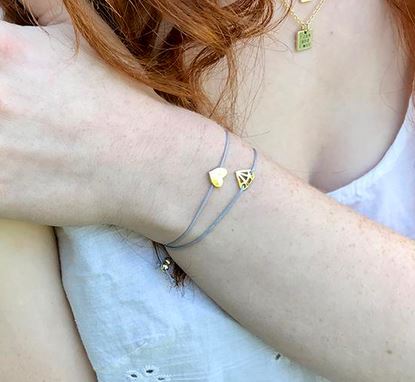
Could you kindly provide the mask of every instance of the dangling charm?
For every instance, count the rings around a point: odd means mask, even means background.
[[[310,0],[300,0],[300,3],[306,3],[312,1]]]
[[[235,172],[236,177],[238,182],[239,188],[243,190],[244,192],[250,186],[253,181],[255,177],[255,175],[250,168],[246,170],[239,170]]]
[[[160,269],[164,272],[167,272],[169,270],[171,263],[171,259],[170,257],[166,257],[163,262],[161,266],[160,265]]]
[[[312,46],[312,42],[313,36],[312,31],[309,27],[308,25],[304,25],[302,29],[301,30],[297,32],[296,43],[296,50],[299,51],[303,51],[311,48]]]

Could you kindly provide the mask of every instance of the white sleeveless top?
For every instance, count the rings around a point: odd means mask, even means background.
[[[143,382],[312,382],[324,380],[278,353],[278,349],[272,349],[246,330],[223,311],[195,285],[190,283],[183,289],[175,288],[169,276],[159,270],[159,262],[149,239],[118,226],[94,226],[56,228],[61,260],[63,282],[83,343],[100,382],[138,381]],[[347,185],[327,194],[336,200],[408,237],[415,239],[415,142],[414,109],[410,99],[405,119],[392,145],[378,164],[366,174]]]

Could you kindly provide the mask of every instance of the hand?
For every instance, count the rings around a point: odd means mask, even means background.
[[[131,134],[132,130],[142,129],[141,137],[145,136],[145,127],[151,127],[148,118],[160,104],[151,91],[103,63],[83,40],[79,54],[74,55],[74,36],[73,29],[67,17],[50,18],[51,13],[42,5],[46,2],[37,0],[32,4],[39,17],[47,23],[60,22],[44,27],[24,27],[0,21],[0,217],[5,218],[26,220],[49,225],[73,225],[109,222],[117,206],[117,197],[123,197],[119,190],[119,170],[132,151],[142,150],[143,141],[137,133]],[[135,110],[135,119],[125,112],[127,108]]]

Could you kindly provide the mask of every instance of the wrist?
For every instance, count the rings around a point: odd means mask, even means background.
[[[148,193],[149,173],[150,165],[155,154],[155,148],[157,128],[163,115],[163,102],[159,101],[156,95],[146,94],[140,89],[124,86],[122,94],[118,93],[115,102],[111,106],[111,110],[102,110],[95,120],[97,135],[96,174],[93,184],[93,189],[96,195],[96,207],[99,212],[97,218],[100,224],[112,224],[129,228],[134,220],[138,229],[149,214],[149,204],[141,204],[143,194]],[[134,216],[131,214],[134,209]]]
[[[218,124],[195,113],[161,102],[151,105],[152,112],[147,114],[139,121],[134,122],[137,128],[128,130],[128,138],[120,149],[118,168],[115,175],[117,185],[113,187],[111,199],[115,201],[110,215],[111,223],[131,229],[161,243],[172,241],[184,231],[194,212],[194,208],[209,186],[207,171],[216,166],[223,149],[224,131]]]
[[[157,100],[145,106],[145,114],[139,112],[137,117],[130,117],[128,126],[119,129],[124,138],[118,149],[111,152],[113,187],[108,187],[111,191],[107,194],[111,212],[108,216],[108,222],[136,231],[151,239],[161,243],[167,243],[177,238],[187,227],[210,184],[208,173],[211,169],[216,168],[223,152],[225,137],[224,128],[212,121],[196,113]],[[228,179],[222,188],[215,189],[207,207],[189,236],[189,240],[199,235],[216,217],[238,190],[236,181]],[[244,143],[236,136],[230,133],[230,146],[228,158],[225,164],[229,171],[229,175],[240,166],[249,166],[252,161],[252,148]],[[137,109],[143,109],[141,104]]]
[[[124,110],[120,111],[113,119],[113,123],[116,128],[117,133],[110,148],[106,150],[100,161],[99,180],[99,192],[103,223],[121,226],[140,233],[156,241],[161,242],[167,237],[175,234],[176,223],[174,210],[175,206],[172,202],[167,188],[172,187],[169,178],[175,176],[177,166],[175,162],[178,153],[182,148],[178,147],[177,136],[180,132],[180,121],[179,116],[181,109],[175,107],[156,97],[147,97],[143,100],[142,94],[138,92],[137,96],[125,103]]]

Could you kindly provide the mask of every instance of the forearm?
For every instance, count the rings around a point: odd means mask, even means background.
[[[343,206],[296,178],[260,153],[257,164],[257,176],[252,185],[215,230],[201,242],[185,250],[169,251],[172,257],[206,293],[241,323],[287,356],[295,359],[334,381],[368,381],[415,380],[415,371],[411,365],[415,344],[415,321],[413,296],[415,291],[415,244]],[[167,118],[163,117],[151,129],[158,139],[145,140],[154,144],[140,151],[139,165],[126,164],[126,174],[140,173],[140,182],[131,181],[121,224],[161,242],[173,240],[186,228],[208,186],[207,171],[217,166],[223,148],[224,134],[221,127],[194,114],[166,107]],[[232,175],[234,170],[251,167],[252,149],[232,134],[229,156],[226,164],[229,174],[223,188],[216,190],[192,237],[197,236],[217,215],[238,189]]]
[[[57,252],[52,228],[8,220],[0,220],[0,380],[12,382],[31,381],[75,381],[92,382],[96,379],[81,343],[67,302],[61,285]]]

